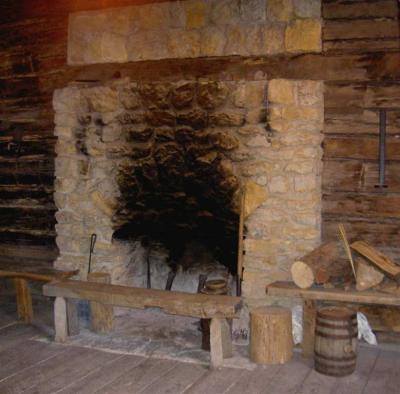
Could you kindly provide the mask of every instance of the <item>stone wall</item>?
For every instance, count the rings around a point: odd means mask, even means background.
[[[269,55],[288,52],[292,53],[319,52],[321,48],[321,37],[320,0],[183,0],[95,11],[74,13],[70,15],[69,26],[68,53],[68,64],[83,64],[133,61],[172,58],[191,58],[204,56],[251,55]]]
[[[148,84],[124,79],[116,80],[101,86],[90,86],[75,84],[55,92],[53,101],[56,114],[57,155],[56,166],[57,242],[60,252],[56,268],[81,268],[81,277],[85,278],[91,233],[97,233],[98,238],[93,259],[93,270],[111,271],[113,283],[131,284],[134,277],[141,272],[131,264],[135,250],[132,242],[113,240],[114,231],[120,224],[120,213],[123,191],[119,180],[128,160],[129,165],[139,164],[143,158],[131,156],[133,151],[142,151],[143,141],[131,140],[132,133],[150,138],[142,119],[158,119],[161,113],[173,113],[173,117],[160,117],[169,120],[167,129],[163,124],[153,125],[151,139],[160,134],[171,137],[180,133],[182,126],[178,121],[193,112],[194,102],[204,111],[200,128],[185,124],[185,133],[188,138],[208,137],[208,143],[194,153],[193,161],[205,165],[224,162],[228,181],[234,178],[246,192],[246,231],[243,294],[247,299],[264,299],[265,286],[268,282],[286,278],[290,261],[315,247],[320,238],[320,211],[321,131],[323,115],[322,84],[318,82],[280,80],[222,81],[196,80],[165,83],[161,81]],[[192,86],[193,98],[182,100],[182,86]],[[156,92],[167,92],[164,96],[170,104],[165,109],[165,103]],[[145,157],[154,160],[154,144]],[[174,102],[173,93],[181,92],[180,100]],[[200,92],[203,88],[208,92],[204,101]],[[167,139],[160,145],[167,146],[172,142]],[[150,96],[145,92],[154,91]]]

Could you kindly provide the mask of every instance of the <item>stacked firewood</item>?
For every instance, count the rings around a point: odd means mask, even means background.
[[[348,243],[345,235],[340,241],[324,243],[292,264],[291,269],[292,280],[299,287],[305,289],[318,285],[325,287],[361,291],[370,290],[384,292],[400,296],[400,267],[390,258],[366,242],[358,240]],[[361,311],[374,321],[373,325],[384,330],[388,329],[400,332],[400,311],[395,307],[360,307]]]

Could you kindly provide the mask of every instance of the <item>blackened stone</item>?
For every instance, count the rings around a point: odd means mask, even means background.
[[[198,92],[197,99],[200,106],[206,109],[214,109],[222,105],[226,101],[228,94],[228,89],[225,83],[219,82],[200,82],[198,88]]]
[[[211,114],[210,114],[209,118],[209,122],[211,126],[242,126],[244,123],[245,119],[244,114],[239,111],[222,111],[224,112],[219,112]]]
[[[153,126],[175,126],[175,123],[176,119],[175,114],[170,111],[164,111],[157,110],[153,111],[148,111],[146,114],[146,119],[149,124]]]
[[[239,142],[237,138],[227,133],[219,132],[210,135],[210,140],[213,145],[221,149],[226,150],[232,150],[238,148],[239,144]]]
[[[127,141],[132,142],[143,142],[147,141],[152,137],[154,132],[153,129],[142,125],[131,125],[129,126],[124,126],[123,128],[123,132],[126,136]]]
[[[169,98],[170,84],[156,83],[158,84],[142,84],[139,88],[140,96],[142,97],[144,105],[149,108],[160,108],[164,109],[169,107]]]
[[[117,117],[118,122],[122,124],[134,124],[143,122],[144,118],[144,113],[140,111],[135,111],[131,112],[124,112]]]
[[[137,87],[129,86],[125,88],[119,93],[119,98],[124,108],[129,110],[130,109],[136,109],[141,103],[141,101],[136,88]]]
[[[135,159],[144,158],[150,156],[152,152],[152,148],[153,144],[149,143],[135,143],[131,148],[130,152],[130,156]]]
[[[177,119],[177,124],[180,125],[187,125],[191,127],[196,130],[206,128],[208,123],[207,112],[196,109],[193,109],[187,112],[178,114]]]
[[[179,142],[184,144],[189,142],[193,140],[194,135],[194,131],[192,128],[183,126],[181,127],[177,127],[177,128],[175,132],[176,140]]]
[[[195,92],[195,84],[191,82],[185,82],[180,84],[172,89],[171,94],[171,101],[174,106],[178,109],[184,108],[189,106],[193,100]]]
[[[162,128],[157,128],[155,131],[155,137],[157,142],[165,142],[174,141],[175,139],[175,130],[169,127],[160,127]]]

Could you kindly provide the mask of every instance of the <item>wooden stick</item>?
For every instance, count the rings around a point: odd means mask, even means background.
[[[343,243],[344,248],[349,259],[350,265],[351,265],[355,280],[356,279],[357,280],[354,262],[353,259],[349,243],[347,238],[345,229],[343,224],[340,223],[338,226],[339,230],[339,234],[341,239]]]

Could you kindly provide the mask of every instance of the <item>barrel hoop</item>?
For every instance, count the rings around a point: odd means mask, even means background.
[[[323,312],[319,312],[318,310],[317,314],[317,318],[319,317],[327,320],[338,321],[342,321],[346,322],[350,320],[356,320],[357,318],[356,314],[351,314],[350,316],[346,317],[340,316],[336,316],[324,315]]]
[[[323,327],[335,329],[348,329],[349,327],[348,323],[347,325],[340,326],[323,322],[317,321],[317,326],[319,327]],[[357,323],[355,322],[350,326],[353,330],[358,328]]]
[[[357,357],[358,356],[354,353],[352,356],[344,357],[335,357],[322,355],[322,354],[316,351],[315,352],[315,356],[324,360],[331,361],[355,361]]]
[[[343,376],[348,375],[354,372],[355,368],[355,364],[351,366],[341,367],[326,367],[323,365],[316,363],[315,367],[316,371],[317,371],[326,375],[335,376]]]
[[[356,331],[354,334],[350,335],[351,334],[345,335],[327,334],[316,329],[315,334],[323,338],[340,339],[347,339],[356,338],[358,337],[358,333]]]

